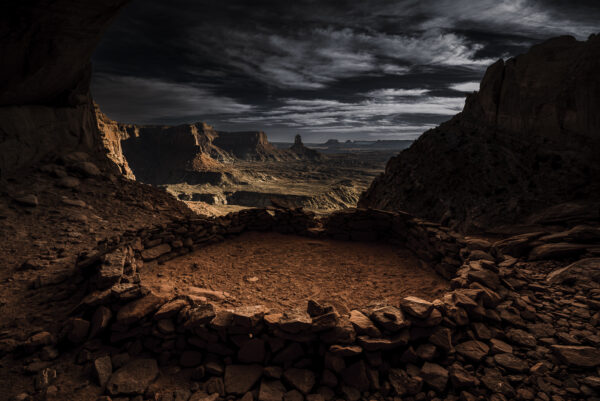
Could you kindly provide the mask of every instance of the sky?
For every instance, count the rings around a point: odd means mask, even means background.
[[[525,51],[532,45],[557,35],[571,35],[580,40],[600,31],[600,3],[596,0],[296,0],[292,1],[270,0],[133,0],[117,17],[104,36],[93,57],[92,96],[109,117],[120,122],[144,124],[178,124],[204,121],[223,131],[263,130],[272,141],[291,141],[295,134],[301,134],[305,142],[321,142],[331,138],[342,140],[413,139],[462,110],[466,94],[477,90],[487,66],[501,58],[506,59]]]

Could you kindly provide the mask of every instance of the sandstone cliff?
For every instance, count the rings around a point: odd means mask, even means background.
[[[126,125],[120,124],[110,118],[100,111],[98,105],[94,103],[95,112],[97,125],[103,145],[106,149],[106,156],[110,159],[119,167],[121,174],[130,179],[135,179],[135,176],[131,170],[122,150],[121,141],[129,137],[129,133]]]
[[[269,142],[265,133],[261,131],[251,131],[247,132],[219,132],[213,141],[213,144],[230,153],[239,159],[246,160],[260,161],[277,160],[286,160],[291,158],[289,154],[276,148]]]
[[[153,184],[166,184],[182,182],[201,182],[208,177],[200,173],[224,170],[224,164],[234,164],[236,160],[253,161],[281,161],[297,159],[303,156],[290,151],[277,149],[269,142],[265,133],[256,131],[244,132],[227,132],[217,131],[212,127],[202,122],[172,126],[123,124],[115,122],[108,117],[96,106],[96,120],[100,135],[108,156],[121,170],[123,174],[130,178],[136,177],[143,182]]]
[[[89,83],[91,71],[90,57],[104,30],[127,0],[101,0],[83,3],[75,0],[36,0],[24,2],[6,2],[0,8],[0,53],[6,56],[0,57],[0,171],[9,173],[52,154],[61,154],[74,150],[84,150],[105,160],[95,121],[92,102],[89,93]]]
[[[359,206],[393,210],[405,210],[424,217],[453,224],[463,229],[485,229],[497,224],[518,222],[522,217],[546,207],[567,201],[593,201],[600,199],[599,179],[600,173],[600,37],[592,35],[586,42],[580,42],[571,37],[559,37],[532,47],[528,53],[505,61],[500,60],[488,68],[478,91],[468,96],[463,112],[444,124],[423,134],[411,147],[389,161],[385,173],[378,177],[360,199]]]

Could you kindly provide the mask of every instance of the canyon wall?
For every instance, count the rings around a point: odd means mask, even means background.
[[[217,134],[210,126],[200,123],[171,126],[152,126],[120,125],[127,133],[121,140],[121,146],[123,150],[123,157],[126,158],[137,178],[143,182],[153,184],[179,182],[189,172],[198,172],[218,168],[221,161],[231,161],[232,157],[226,152],[212,145],[212,140]]]
[[[248,132],[219,132],[217,137],[213,141],[214,145],[219,147],[234,155],[237,159],[258,161],[277,160],[283,160],[290,159],[291,155],[274,147],[268,140],[266,134],[261,131],[250,131]]]
[[[321,157],[319,153],[308,149],[304,152],[278,149],[269,142],[265,133],[261,131],[235,132],[226,132],[218,131],[206,123],[200,122],[175,126],[123,124],[112,120],[96,106],[95,110],[97,125],[102,142],[108,153],[108,157],[118,166],[123,174],[130,178],[136,178],[150,184],[196,183],[205,181],[204,173],[223,170],[223,163],[228,164],[233,163],[237,160],[252,161],[279,161],[301,159],[313,159]]]
[[[361,197],[358,206],[392,210],[403,210],[466,230],[485,230],[498,224],[514,223],[533,212],[563,202],[596,201],[600,199],[598,184],[600,176],[600,97],[600,36],[592,36],[583,43],[571,37],[558,37],[533,47],[528,53],[504,61],[500,60],[488,68],[479,91],[468,96],[463,112],[438,127],[423,134],[411,147],[389,161],[385,173],[378,177]]]
[[[127,0],[100,0],[93,2],[84,2],[73,0],[36,0],[25,2],[9,2],[0,6],[0,54],[11,56],[0,58],[0,171],[9,173],[52,154],[59,154],[71,150],[84,150],[105,160],[95,121],[89,87],[91,72],[90,57],[104,30]]]

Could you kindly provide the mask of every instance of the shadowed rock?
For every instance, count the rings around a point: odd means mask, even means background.
[[[411,147],[389,161],[385,173],[378,177],[361,197],[358,206],[392,210],[405,210],[427,218],[448,223],[463,229],[489,228],[500,223],[510,223],[550,205],[574,200],[599,201],[600,153],[600,115],[596,112],[600,107],[600,36],[594,35],[582,43],[571,37],[558,37],[532,47],[529,52],[505,61],[501,60],[489,67],[481,83],[479,91],[469,95],[462,112],[449,121],[422,135]],[[598,217],[598,208],[585,207]]]

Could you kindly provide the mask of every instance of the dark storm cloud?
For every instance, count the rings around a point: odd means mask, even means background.
[[[94,96],[109,116],[123,121],[146,123],[173,123],[205,120],[221,129],[263,129],[276,139],[289,139],[293,133],[301,132],[310,139],[375,137],[386,138],[414,138],[426,129],[448,118],[463,107],[465,93],[476,90],[487,65],[501,57],[507,57],[523,51],[532,44],[556,35],[571,34],[582,40],[597,29],[600,7],[592,1],[528,0],[499,0],[313,1],[250,1],[134,0],[115,21],[95,55]]]

